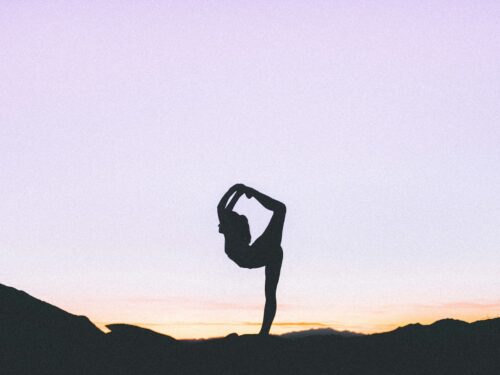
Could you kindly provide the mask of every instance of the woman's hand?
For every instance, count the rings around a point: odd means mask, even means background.
[[[236,190],[236,191],[245,189],[246,187],[245,185],[241,183],[236,183],[238,184],[233,185],[232,189]]]
[[[253,197],[253,194],[255,190],[252,188],[245,186],[244,192],[245,196],[249,199]]]
[[[233,185],[230,190],[234,192],[238,192],[245,195],[249,199],[253,197],[255,190],[241,183],[236,183],[238,184]]]

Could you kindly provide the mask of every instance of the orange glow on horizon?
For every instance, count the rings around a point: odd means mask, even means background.
[[[160,302],[150,303],[126,299],[106,300],[89,300],[84,305],[75,301],[50,301],[65,310],[78,315],[86,315],[103,331],[108,332],[106,324],[121,323],[134,325],[148,329],[179,339],[199,339],[226,336],[231,333],[246,334],[258,333],[263,305],[252,301],[240,305],[216,301],[199,301],[187,299],[182,303],[172,304]],[[279,335],[288,332],[322,328],[330,328],[340,331],[344,330],[367,334],[386,332],[412,323],[429,324],[441,319],[450,318],[471,322],[500,316],[500,301],[496,300],[482,301],[454,301],[442,303],[416,303],[383,305],[302,305],[298,304],[279,306],[277,316],[270,333]],[[202,309],[204,302],[208,302],[208,309]]]
[[[337,324],[333,324],[326,322],[274,322],[271,334],[279,335],[291,332],[322,328],[331,328],[341,332],[345,330],[365,334],[370,334],[388,332],[400,327],[410,324],[419,323],[423,325],[431,324],[439,320],[447,318],[451,318],[465,321],[470,323],[475,321],[494,318],[500,315],[495,316],[443,316],[439,317],[423,316],[419,319],[409,317],[394,322],[384,321],[380,321],[373,323]],[[228,336],[227,335],[234,332],[241,334],[256,334],[262,322],[238,322],[234,323],[210,322],[183,322],[171,323],[121,322],[144,328],[179,339],[203,339]],[[106,325],[114,323],[108,322],[93,322],[96,326],[105,332],[110,332]]]

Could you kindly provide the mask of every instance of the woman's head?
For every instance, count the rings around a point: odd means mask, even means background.
[[[251,237],[248,220],[245,215],[241,215],[233,211],[226,212],[226,219],[224,223],[219,224],[219,232],[223,233],[231,237],[240,239],[246,243],[250,243]]]

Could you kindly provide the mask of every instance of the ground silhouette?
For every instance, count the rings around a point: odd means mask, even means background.
[[[500,318],[468,323],[451,319],[440,320],[430,325],[413,324],[385,333],[359,336],[353,335],[347,336],[334,333],[291,338],[278,336],[246,335],[194,341],[183,341],[145,329],[125,324],[112,324],[107,327],[112,331],[105,334],[84,317],[71,314],[20,291],[0,284],[0,375],[19,374],[193,374],[366,374],[403,375],[407,374],[500,375]]]

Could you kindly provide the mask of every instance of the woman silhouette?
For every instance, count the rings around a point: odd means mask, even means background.
[[[282,203],[263,194],[254,189],[241,184],[236,184],[227,191],[219,202],[217,209],[220,223],[219,230],[225,237],[225,251],[229,258],[241,267],[250,269],[255,268],[265,267],[265,295],[266,299],[262,326],[260,331],[260,335],[268,335],[276,312],[276,292],[279,279],[283,256],[283,251],[281,247],[281,242],[286,210],[286,206]],[[273,215],[267,227],[261,236],[250,245],[251,237],[247,218],[232,210],[243,193],[249,198],[254,198],[265,208],[273,211]],[[234,193],[234,195],[229,204],[227,202]]]

